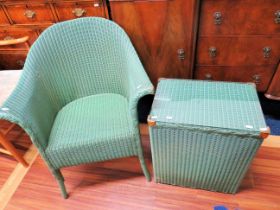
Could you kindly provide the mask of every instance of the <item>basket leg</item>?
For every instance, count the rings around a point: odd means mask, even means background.
[[[151,181],[151,179],[146,163],[144,158],[143,151],[140,138],[138,137],[137,143],[138,145],[137,144],[138,150],[138,156],[141,166],[143,172],[145,176],[147,181]]]
[[[59,185],[61,192],[62,195],[65,200],[66,198],[67,200],[68,196],[64,182],[64,178],[60,171],[61,170],[54,170],[53,173]]]

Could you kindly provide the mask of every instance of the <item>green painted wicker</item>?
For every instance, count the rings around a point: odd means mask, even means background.
[[[108,160],[121,157],[138,156],[146,178],[150,180],[149,174],[145,164],[139,135],[137,115],[137,103],[142,96],[153,93],[153,87],[126,33],[116,24],[108,20],[100,18],[80,18],[80,19],[63,22],[55,25],[47,29],[32,46],[25,63],[23,73],[15,90],[3,105],[0,112],[0,119],[5,119],[18,124],[28,133],[60,185],[63,197],[67,197],[63,177],[60,172],[60,168],[85,163]]]
[[[257,150],[263,141],[260,135],[261,131],[267,129],[254,85],[248,84],[183,80],[163,79],[159,82],[149,119],[156,122],[155,126],[149,126],[150,133],[154,173],[156,182],[229,193],[236,193],[241,182]]]

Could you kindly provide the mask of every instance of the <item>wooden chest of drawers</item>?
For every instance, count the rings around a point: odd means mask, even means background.
[[[266,92],[268,97],[280,100],[280,63],[280,0],[140,0],[0,0],[0,40],[5,40],[29,36],[28,43],[9,46],[0,46],[0,69],[18,69],[22,68],[28,49],[42,32],[49,26],[58,22],[86,16],[97,16],[110,18],[124,28],[131,39],[148,74],[153,83],[157,85],[157,81],[160,77],[175,78],[187,78],[229,81],[254,82],[259,91]]]
[[[0,69],[20,69],[22,68],[29,48],[42,32],[44,30],[51,25],[61,21],[63,21],[81,17],[92,16],[98,16],[106,18],[109,18],[106,2],[105,0],[2,0],[0,3],[0,40],[17,39],[28,35],[29,38],[27,43],[8,46],[0,46]]]
[[[109,0],[112,20],[116,22],[123,27],[130,37],[148,74],[154,85],[156,85],[158,80],[161,77],[174,78],[192,78],[194,59],[194,53],[196,37],[196,31],[199,3],[200,2],[196,0],[126,0]]]
[[[266,91],[274,74],[280,59],[280,0],[237,0],[233,1],[229,0],[202,0],[201,5],[199,28],[199,35],[197,43],[195,78],[200,79],[208,79],[230,81],[255,82],[259,91]]]

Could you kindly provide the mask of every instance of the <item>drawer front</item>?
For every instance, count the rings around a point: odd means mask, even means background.
[[[256,84],[258,91],[266,91],[276,69],[276,65],[269,65],[267,66],[238,66],[232,67],[224,66],[226,67],[218,66],[198,66],[196,67],[195,76],[196,79],[205,80],[226,81],[241,82],[252,82]]]
[[[54,3],[55,7],[59,21],[63,21],[81,17],[97,16],[100,17],[106,17],[105,6],[102,2],[101,0],[94,0],[96,1],[84,2],[66,2]]]
[[[0,25],[9,25],[10,24],[8,19],[5,14],[2,8],[1,7],[0,5]]]
[[[31,3],[29,4],[6,4],[5,6],[11,19],[12,19],[13,24],[47,24],[54,23],[55,19],[49,4],[47,3]]]
[[[43,33],[48,27],[53,26],[51,25],[45,25],[43,26],[39,26],[37,29],[37,31],[39,35]]]
[[[38,37],[37,32],[29,29],[25,29],[19,28],[18,29],[0,30],[0,40],[5,40],[21,38],[25,36],[29,36],[29,38],[27,42],[25,43],[13,45],[4,46],[0,46],[0,50],[27,50],[34,42],[37,38]]]
[[[232,1],[228,0],[204,0],[202,2],[200,22],[200,34],[203,35],[217,34],[221,35],[236,34],[280,34],[280,0],[236,0]]]
[[[257,65],[278,64],[280,57],[280,37],[260,37],[253,36],[249,37],[201,37],[198,39],[197,58],[197,64],[202,65],[221,65],[225,66],[248,65]]]
[[[279,85],[280,79],[280,64],[279,64],[276,72],[273,77],[273,78],[265,95],[268,98],[278,100],[280,101],[280,83]]]
[[[10,52],[0,52],[0,66],[1,70],[10,69],[22,69],[24,65],[24,64],[27,54],[28,51],[18,51],[12,52],[8,51]]]

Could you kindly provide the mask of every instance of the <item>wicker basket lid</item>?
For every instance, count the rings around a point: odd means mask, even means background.
[[[155,124],[159,125],[186,126],[205,127],[222,130],[232,130],[250,133],[260,134],[260,132],[267,132],[267,128],[259,101],[255,86],[247,83],[219,82],[192,80],[166,79],[161,79],[159,82],[149,118],[149,120]]]

